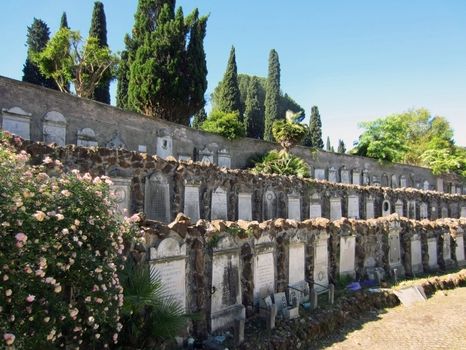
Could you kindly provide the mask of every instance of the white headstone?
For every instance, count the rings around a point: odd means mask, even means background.
[[[241,220],[251,221],[252,219],[252,197],[251,193],[239,193],[238,196],[238,219]]]
[[[393,188],[397,188],[398,186],[398,179],[396,174],[393,174],[391,177],[391,187]]]
[[[445,232],[443,236],[444,239],[443,244],[443,257],[445,261],[446,262],[451,260],[451,247],[450,236],[449,232]]]
[[[357,195],[349,195],[348,198],[348,218],[358,219],[360,218],[359,213],[359,196]]]
[[[98,146],[98,142],[96,140],[96,135],[93,129],[89,128],[83,128],[83,129],[77,131],[77,146],[86,147],[96,147]]]
[[[422,259],[421,240],[419,235],[418,234],[414,234],[411,239],[411,263],[412,269],[414,273],[419,273],[423,271]]]
[[[409,201],[408,202],[408,218],[412,219],[416,219],[416,202],[415,200],[411,200]]]
[[[446,207],[442,207],[441,210],[441,217],[443,218],[447,218],[448,216],[448,209]]]
[[[400,187],[402,188],[406,188],[407,186],[407,180],[405,176],[403,174],[400,178]]]
[[[347,275],[354,276],[355,272],[355,254],[356,236],[340,236],[340,255],[339,272],[340,276]]]
[[[138,152],[145,153],[147,153],[147,145],[138,145]]]
[[[466,217],[466,207],[461,207],[461,215],[459,215],[463,218]]]
[[[227,191],[222,188],[218,187],[212,192],[211,209],[211,220],[219,219],[220,220],[228,220],[227,199]]]
[[[253,293],[254,297],[254,305],[259,305],[261,298],[263,298],[274,293],[275,287],[275,264],[273,251],[274,251],[273,243],[268,235],[265,235],[255,240],[255,249],[256,253],[254,258],[253,279],[254,289]]]
[[[456,194],[461,195],[462,195],[462,187],[460,186],[458,186],[456,190],[457,190]]]
[[[317,169],[316,167],[315,172],[314,178],[318,180],[324,180],[326,179],[325,174],[325,169]]]
[[[352,183],[356,185],[361,185],[361,174],[359,169],[353,169],[352,172]]]
[[[292,219],[294,220],[301,221],[301,200],[299,196],[297,195],[289,195],[288,198],[288,219]]]
[[[269,190],[265,192],[263,202],[263,218],[264,220],[275,219],[277,215],[276,216],[277,201],[276,196],[274,192],[270,190]]]
[[[374,218],[374,200],[372,196],[369,196],[366,200],[366,219],[370,219]]]
[[[337,182],[337,176],[336,169],[332,167],[328,169],[328,181],[331,182]]]
[[[208,149],[206,145],[204,148],[205,149],[200,150],[199,153],[199,161],[200,161],[207,164],[213,164],[214,162],[214,152]]]
[[[51,111],[46,114],[44,118],[43,127],[43,135],[45,144],[55,143],[60,146],[64,146],[66,141],[66,120],[64,116],[60,113],[55,111]]]
[[[310,218],[317,218],[322,217],[322,213],[320,200],[321,198],[319,194],[315,193],[311,196],[310,207]]]
[[[430,189],[430,185],[428,181],[426,179],[423,183],[423,190],[428,190]]]
[[[171,221],[171,212],[170,187],[167,178],[160,173],[151,175],[146,181],[145,190],[145,213],[148,219],[156,220],[161,222],[168,223]]]
[[[390,231],[389,234],[389,263],[390,267],[395,267],[401,265],[401,261],[400,242],[400,236],[398,231]]]
[[[290,242],[289,249],[289,285],[294,286],[302,283],[305,279],[305,247],[304,242],[298,242]]]
[[[168,135],[166,136],[157,137],[156,154],[160,157],[164,159],[165,159],[169,156],[173,156],[173,141],[171,136]]]
[[[341,183],[345,183],[348,184],[350,183],[350,179],[349,170],[345,168],[342,168],[340,171],[340,177]]]
[[[124,216],[129,216],[130,214],[131,187],[131,179],[127,178],[110,178],[113,183],[110,187],[110,190],[115,200],[116,204],[116,208],[118,213]]]
[[[437,178],[437,191],[440,192],[444,192],[443,179],[441,178]]]
[[[153,278],[157,275],[166,291],[168,296],[169,296],[179,303],[184,311],[186,308],[186,245],[179,236],[178,238],[169,237],[162,240],[157,247],[150,248],[150,261],[151,277]]]
[[[330,220],[337,220],[341,218],[342,216],[341,200],[340,198],[332,197],[330,200]]]
[[[328,277],[328,240],[329,236],[326,232],[322,232],[316,239],[315,243],[314,252],[314,269],[313,276],[315,285],[313,286],[318,293],[328,287],[329,282]]]
[[[125,143],[120,134],[119,131],[116,131],[112,136],[111,140],[107,142],[105,146],[108,148],[113,149],[127,149],[126,143]]]
[[[178,160],[181,161],[188,161],[192,160],[192,157],[189,155],[180,154],[178,157]]]
[[[199,192],[199,187],[195,185],[185,185],[184,204],[184,214],[190,218],[193,223],[197,222],[200,218],[200,208],[199,199],[200,201]]]
[[[437,269],[438,268],[437,259],[437,239],[434,237],[428,239],[428,243],[429,267],[433,269]]]
[[[399,199],[398,199],[395,204],[395,213],[396,213],[401,217],[405,216],[404,215],[403,206],[403,202]]]
[[[382,203],[382,216],[389,216],[391,213],[391,205],[389,201],[388,200],[384,200]]]
[[[420,219],[427,219],[428,217],[428,207],[426,203],[424,202],[423,201],[420,205]]]
[[[7,109],[3,108],[2,111],[3,122],[2,123],[2,128],[27,140],[30,140],[30,124],[32,113],[28,113],[23,110],[19,107],[12,107],[14,108]]]
[[[464,239],[464,234],[462,233],[458,233],[456,237],[456,245],[455,250],[457,263],[461,266],[464,265],[465,261]]]
[[[227,149],[223,149],[218,152],[218,166],[220,167],[231,168],[231,156]]]
[[[369,185],[370,183],[370,178],[369,174],[367,170],[363,170],[362,175],[363,173],[363,179],[362,177],[363,183],[363,185]]]

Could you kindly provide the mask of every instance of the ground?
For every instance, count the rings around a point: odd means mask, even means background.
[[[330,337],[317,343],[313,349],[345,350],[366,349],[374,350],[381,349],[385,350],[400,349],[414,349],[418,350],[427,349],[436,349],[461,350],[466,349],[466,294],[466,288],[458,288],[454,290],[439,291],[425,302],[419,303],[407,308],[402,305],[376,313],[367,314],[359,320],[336,332]]]

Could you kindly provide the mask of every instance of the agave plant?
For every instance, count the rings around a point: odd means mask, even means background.
[[[309,167],[307,163],[302,159],[294,155],[289,153],[284,150],[279,151],[273,150],[269,152],[258,161],[255,162],[255,166],[252,170],[253,173],[279,174],[280,175],[294,175],[302,178],[305,177],[309,177]]]

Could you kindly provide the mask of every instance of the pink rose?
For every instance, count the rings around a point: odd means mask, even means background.
[[[28,297],[26,299],[27,302],[31,303],[35,300],[35,296],[33,295],[28,295]]]
[[[23,243],[27,241],[27,235],[26,235],[23,233],[17,233],[15,236],[16,240],[19,242],[23,242]]]
[[[3,338],[4,336],[4,340],[6,344],[7,345],[12,345],[14,343],[15,339],[15,335],[11,333],[4,333]]]

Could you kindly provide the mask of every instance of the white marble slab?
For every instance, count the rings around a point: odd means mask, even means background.
[[[358,219],[360,218],[359,211],[359,196],[355,195],[352,195],[348,196],[348,218]]]
[[[292,219],[294,220],[301,221],[301,199],[298,197],[293,196],[289,196],[288,199],[288,219]]]
[[[355,270],[355,256],[356,236],[340,236],[340,253],[339,272],[340,276],[347,275],[354,276]]]
[[[411,263],[412,269],[414,273],[419,273],[423,271],[422,258],[421,240],[419,235],[415,234],[411,239],[410,246],[411,244]]]
[[[200,219],[199,190],[199,186],[189,185],[185,185],[184,204],[184,214],[191,218],[191,222],[195,223]]]
[[[239,193],[238,196],[238,219],[241,220],[251,221],[252,219],[252,197],[251,193]]]
[[[211,202],[211,220],[227,220],[228,211],[227,206],[227,191],[220,187],[215,189],[212,193]]]
[[[434,237],[428,239],[428,247],[429,263],[428,263],[430,268],[436,269],[438,268],[437,255],[437,239]]]
[[[314,269],[313,276],[315,284],[314,286],[315,290],[319,293],[327,287],[329,283],[328,276],[328,235],[322,233],[315,243],[314,254]]]
[[[330,200],[330,220],[337,220],[341,218],[342,216],[341,199],[339,198],[332,197]]]
[[[304,243],[290,243],[289,250],[289,285],[295,285],[300,283],[305,280],[305,247]]]

